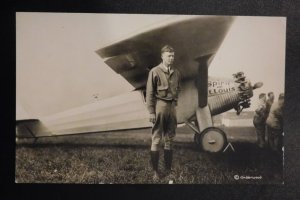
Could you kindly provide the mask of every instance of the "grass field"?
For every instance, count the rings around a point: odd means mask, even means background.
[[[140,129],[136,130],[111,132],[102,133],[50,138],[40,138],[37,142],[33,144],[31,139],[26,139],[18,140],[16,148],[16,167],[15,178],[17,183],[75,183],[98,184],[152,184],[152,172],[149,163],[150,129]],[[196,148],[193,142],[193,135],[189,129],[183,127],[178,129],[175,146],[173,167],[174,181],[175,184],[282,184],[282,162],[277,155],[267,150],[260,151],[254,143],[238,143],[234,144],[235,152],[230,149],[225,153],[214,155],[208,153],[202,152]],[[160,159],[160,168],[163,173],[163,153],[161,150]],[[168,177],[164,177],[157,183],[168,184]]]

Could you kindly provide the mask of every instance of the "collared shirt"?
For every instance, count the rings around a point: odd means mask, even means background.
[[[162,62],[161,65],[165,70],[165,71],[170,72],[171,67],[169,66],[165,66]]]
[[[177,69],[171,68],[169,73],[168,70],[161,62],[160,64],[152,69],[149,73],[148,77],[146,93],[146,97],[147,107],[150,113],[155,113],[155,107],[156,99],[160,99],[170,101],[177,101],[178,97],[178,94],[180,90],[180,73]]]

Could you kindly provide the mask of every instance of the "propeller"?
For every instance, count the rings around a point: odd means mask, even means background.
[[[262,82],[258,82],[254,84],[252,88],[253,90],[256,89],[260,88],[264,85],[263,84]]]

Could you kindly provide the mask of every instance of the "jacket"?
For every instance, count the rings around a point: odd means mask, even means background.
[[[270,109],[273,103],[273,100],[269,99],[266,101],[266,109],[268,114],[270,111]]]
[[[267,113],[266,102],[265,102],[261,100],[258,107],[255,111],[254,117],[253,120],[253,124],[259,126],[259,125],[264,126],[265,124],[266,119],[267,117]]]
[[[270,127],[274,129],[278,129],[282,130],[283,126],[282,111],[283,106],[281,105],[277,102],[275,102],[271,107],[269,115],[267,119],[266,124]]]
[[[170,100],[172,101],[173,100],[177,102],[178,98],[178,95],[180,91],[180,85],[181,77],[180,72],[176,69],[171,67],[170,74],[169,76],[167,70],[163,65],[161,62],[159,65],[151,69],[148,76],[146,91],[146,98],[147,108],[150,114],[151,114],[155,113],[155,109],[156,99]]]

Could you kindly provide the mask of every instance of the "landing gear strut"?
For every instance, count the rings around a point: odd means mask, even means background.
[[[221,130],[213,126],[212,114],[210,108],[208,104],[208,67],[210,63],[211,59],[213,55],[209,53],[209,55],[202,56],[195,59],[198,63],[198,75],[196,81],[196,85],[198,92],[198,106],[196,110],[197,127],[193,127],[193,124],[187,123],[193,130],[197,130],[194,138],[195,143],[199,145],[204,151],[211,152],[215,153],[220,152],[224,149],[227,143],[227,139],[225,133]]]

